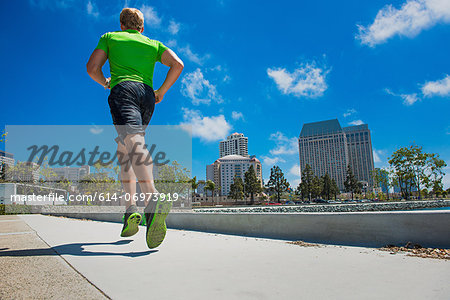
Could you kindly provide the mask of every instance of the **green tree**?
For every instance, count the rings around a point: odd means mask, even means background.
[[[444,160],[440,159],[438,154],[432,154],[429,156],[430,160],[430,176],[425,180],[426,182],[426,186],[432,188],[432,193],[437,196],[445,194],[444,192],[443,185],[442,181],[445,174],[443,170],[447,165]]]
[[[346,179],[344,183],[345,191],[347,192],[351,192],[352,200],[354,199],[354,193],[358,193],[358,187],[360,187],[360,185],[359,185],[356,177],[353,173],[352,169],[351,168],[349,164],[348,166]]]
[[[331,194],[334,198],[336,201],[337,197],[337,196],[340,192],[340,190],[334,178],[331,181]]]
[[[321,179],[322,183],[322,191],[321,193],[322,197],[326,199],[326,200],[330,200],[330,198],[332,194],[332,181],[327,172]]]
[[[314,174],[310,165],[306,163],[304,170],[302,171],[301,178],[301,182],[299,185],[298,189],[300,192],[303,200],[306,196],[311,202],[312,186],[313,182]]]
[[[228,196],[228,197],[236,200],[242,200],[244,196],[244,184],[242,178],[238,176],[235,176],[233,182],[230,186],[230,192]]]
[[[6,138],[8,133],[3,130],[2,134],[0,136],[0,143],[2,143],[6,142]]]
[[[323,188],[323,183],[321,178],[316,176],[315,175],[312,181],[311,192],[311,194],[313,198],[317,198],[321,195]]]
[[[389,173],[388,171],[382,168],[375,168],[372,172],[372,176],[374,180],[375,185],[385,190],[386,190],[387,201],[388,199],[389,201],[389,188],[390,186]]]
[[[447,164],[441,159],[440,159],[438,154],[432,153],[426,153],[421,150],[423,148],[414,144],[407,147],[401,147],[393,153],[389,160],[392,170],[394,184],[399,185],[403,198],[408,199],[412,193],[412,186],[416,187],[420,199],[421,196],[421,190],[423,186],[430,188],[436,187],[439,191],[439,182],[441,181],[444,174],[443,169]]]
[[[204,190],[209,191],[211,191],[212,197],[212,202],[214,205],[214,194],[216,187],[214,182],[210,180],[207,180],[205,185]]]
[[[284,175],[281,169],[277,166],[273,166],[271,169],[271,174],[268,182],[266,186],[272,191],[275,192],[278,203],[282,202],[280,197],[282,193],[287,191],[289,187],[289,183],[287,181],[284,177]]]
[[[196,176],[194,176],[191,180],[192,196],[194,197],[199,184],[197,181]]]
[[[246,194],[250,194],[250,204],[253,205],[254,203],[254,195],[261,192],[262,190],[261,182],[257,177],[253,165],[251,165],[244,175],[244,186],[245,192]]]

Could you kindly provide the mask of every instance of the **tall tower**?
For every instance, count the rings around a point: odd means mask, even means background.
[[[245,134],[239,133],[234,133],[227,137],[226,141],[221,141],[219,147],[219,157],[221,158],[228,155],[240,155],[245,157],[249,157],[248,152],[248,138],[243,135]]]
[[[370,131],[367,124],[352,126],[341,128],[337,119],[304,124],[299,139],[299,145],[300,167],[302,172],[308,163],[312,168],[314,175],[318,176],[322,176],[328,173],[330,177],[334,179],[341,190],[344,190],[344,184],[347,174],[347,166],[350,165],[355,176],[361,183],[369,189],[373,188],[372,172],[374,168],[372,147]]]
[[[370,131],[367,124],[363,124],[361,125],[345,127],[343,129],[346,135],[348,153],[349,155],[349,163],[357,179],[370,188],[373,188],[373,181],[372,172],[374,169],[373,154]]]
[[[343,190],[346,176],[346,169],[348,162],[348,152],[346,136],[337,119],[324,121],[304,124],[299,137],[299,146],[300,168],[302,173],[307,163],[310,165],[315,176],[322,176],[327,173],[331,178],[335,179],[339,189]]]

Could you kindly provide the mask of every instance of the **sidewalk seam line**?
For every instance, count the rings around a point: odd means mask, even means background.
[[[77,273],[83,278],[96,289],[103,295],[108,299],[112,300],[112,298],[110,297],[103,291],[92,282],[85,276],[80,272],[70,263],[62,256],[51,246],[38,234],[36,230],[29,225],[28,224],[25,220],[22,219],[34,232],[38,238],[42,241],[60,257],[63,261],[67,263],[67,265]]]

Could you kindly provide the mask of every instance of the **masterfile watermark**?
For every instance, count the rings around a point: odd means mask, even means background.
[[[127,193],[122,195],[115,193],[100,193],[96,192],[93,194],[69,194],[67,198],[69,202],[105,202],[126,201],[130,201],[132,200],[137,202],[152,201],[165,201],[174,202],[179,200],[180,198],[179,194],[175,193],[172,194],[168,193],[136,193],[132,195]],[[10,195],[11,203],[21,203],[32,204],[36,202],[40,203],[45,202],[51,203],[54,202],[63,202],[66,198],[63,194],[51,193],[43,195],[32,193],[27,195]]]
[[[100,151],[100,146],[96,145],[93,150],[90,151],[85,148],[82,148],[77,152],[67,150],[61,151],[60,146],[56,145],[32,145],[26,149],[30,152],[27,161],[33,161],[40,165],[48,158],[47,162],[50,167],[55,166],[80,166],[87,165],[91,166],[98,164],[105,166],[112,164],[117,160],[117,164],[129,166],[133,159],[138,164],[149,165],[153,163],[157,165],[169,164],[170,160],[166,158],[166,153],[162,151],[155,152],[153,160],[152,157],[156,148],[156,144],[151,144],[149,148],[145,143],[144,148],[148,149],[147,154],[144,159],[143,154],[136,151],[137,147],[141,146],[141,143],[136,143],[129,153],[125,153],[118,151],[114,153],[107,151]]]

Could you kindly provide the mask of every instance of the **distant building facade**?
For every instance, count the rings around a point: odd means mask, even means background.
[[[230,155],[238,155],[246,157],[249,157],[248,152],[248,138],[243,135],[245,134],[239,133],[234,133],[227,137],[226,141],[221,141],[219,145],[219,157],[221,158]]]
[[[83,166],[79,167],[70,167],[52,168],[51,170],[56,174],[56,178],[59,179],[63,178],[75,183],[79,182],[82,178],[89,174],[90,174],[90,168],[87,164]]]
[[[374,167],[373,156],[370,132],[366,124],[362,125],[346,127],[342,128],[337,119],[324,121],[304,124],[299,137],[299,150],[300,168],[302,173],[308,163],[311,167],[314,175],[319,176],[327,174],[335,180],[340,190],[344,190],[344,184],[347,174],[347,166],[350,165],[357,179],[370,188],[374,187],[371,175]]]
[[[348,153],[348,161],[357,179],[365,184],[369,187],[373,187],[373,180],[372,173],[374,169],[373,152],[370,131],[367,124],[363,124],[361,125],[351,126],[343,128],[346,136]]]
[[[6,175],[8,179],[14,182],[23,183],[34,183],[38,181],[40,176],[40,165],[34,162],[19,162],[12,171],[8,171]]]
[[[2,165],[4,164],[8,166],[14,166],[15,161],[14,159],[14,155],[11,153],[0,150],[0,164]]]
[[[255,169],[256,177],[262,182],[262,166],[260,161],[254,156],[250,157],[246,157],[239,155],[227,155],[217,160],[212,164],[207,166],[207,180],[213,180],[216,186],[220,187],[219,191],[219,195],[223,196],[227,196],[230,191],[230,186],[233,182],[235,176],[241,177],[244,181],[244,175],[251,166]]]

